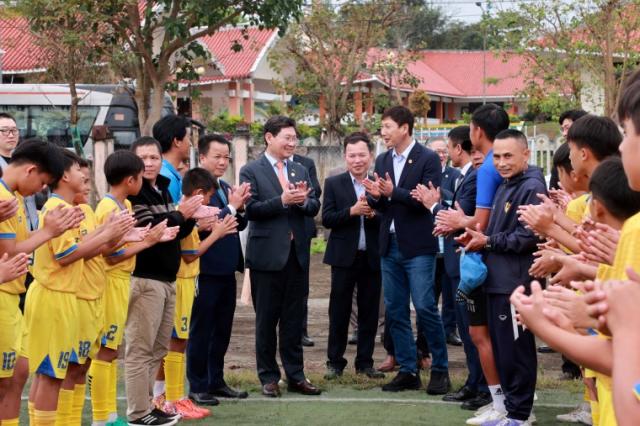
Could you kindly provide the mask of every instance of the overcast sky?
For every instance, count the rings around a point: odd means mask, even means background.
[[[475,4],[476,2],[472,0],[432,0],[430,3],[443,9],[447,14],[456,19],[466,22],[476,22],[480,20],[482,15],[482,9]],[[515,5],[515,1],[511,0],[493,0],[491,3],[491,8],[490,12],[495,12],[513,7]],[[482,7],[486,9],[487,5],[487,1],[482,1]]]

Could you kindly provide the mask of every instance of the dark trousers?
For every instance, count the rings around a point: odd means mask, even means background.
[[[276,350],[279,341],[279,349],[281,361],[288,381],[296,383],[304,380],[303,350],[301,345],[304,286],[304,271],[297,260],[295,246],[292,240],[289,258],[284,268],[280,271],[268,271],[250,270],[252,299],[256,315],[256,356],[258,375],[262,384],[278,382],[281,377],[279,368],[276,359]]]
[[[235,275],[222,276],[200,275],[198,282],[197,293],[194,301],[187,350],[187,376],[191,392],[198,393],[205,393],[219,388],[225,385],[223,374],[224,358],[228,348],[232,331],[233,320],[236,304],[236,282]]]
[[[582,372],[579,366],[563,355],[562,354],[562,358],[563,362],[561,368],[562,372],[570,375],[574,378],[578,379],[578,378],[582,377]]]
[[[488,323],[496,365],[499,374],[501,387],[505,395],[505,405],[509,418],[520,420],[527,420],[530,415],[533,403],[536,383],[537,367],[537,353],[534,335],[528,330],[524,330],[517,322],[515,316],[515,311],[509,300],[509,295],[497,294],[488,294]]]
[[[456,331],[456,322],[457,318],[455,314],[455,296],[447,276],[443,257],[440,255],[436,258],[435,281],[435,288],[434,286],[436,304],[442,295],[441,308],[441,316],[445,334],[448,336]]]
[[[310,283],[309,279],[310,269],[310,264],[307,264],[306,272],[305,270],[304,275],[304,285],[303,308],[303,315],[302,319],[303,335],[308,336],[308,302],[310,287],[309,288]],[[310,252],[311,242],[311,238],[309,238],[308,245],[309,252]]]
[[[354,288],[357,288],[358,324],[358,334],[357,353],[355,361],[355,369],[359,370],[372,367],[376,333],[378,324],[379,302],[381,290],[381,281],[380,272],[372,269],[369,265],[366,252],[359,250],[353,265],[347,268],[331,266],[331,289],[329,307],[329,331],[327,355],[327,365],[339,370],[344,369],[347,364],[344,354],[347,345],[348,331]]]
[[[455,307],[456,323],[458,324],[459,334],[464,349],[468,374],[465,386],[474,391],[478,392],[489,392],[488,387],[482,370],[478,352],[476,347],[472,341],[469,332],[469,318],[466,303],[455,303]],[[453,294],[456,294],[459,283],[459,277],[450,278],[446,274],[444,280],[450,285]]]

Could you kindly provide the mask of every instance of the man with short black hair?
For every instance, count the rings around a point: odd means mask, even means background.
[[[394,106],[383,113],[381,133],[388,151],[378,156],[375,167],[375,180],[365,179],[363,183],[369,196],[369,204],[381,213],[380,242],[381,266],[386,315],[394,345],[396,359],[400,366],[400,372],[391,382],[383,386],[382,391],[416,390],[422,386],[417,370],[416,344],[414,340],[408,308],[410,298],[414,305],[418,321],[421,325],[433,357],[430,380],[427,390],[428,394],[446,394],[450,388],[447,350],[444,331],[435,300],[434,285],[435,256],[438,250],[438,240],[432,235],[434,218],[431,212],[418,201],[412,198],[410,191],[419,184],[441,186],[441,165],[437,154],[415,141],[412,136],[414,120],[413,114],[406,107]]]
[[[155,139],[160,143],[163,159],[160,174],[169,179],[169,186],[168,190],[174,204],[178,204],[182,196],[182,176],[179,171],[180,164],[189,160],[191,144],[191,123],[186,117],[171,114],[163,117],[153,126],[153,134]]]
[[[353,293],[357,288],[358,326],[357,353],[355,361],[356,373],[366,375],[371,378],[383,378],[384,374],[373,369],[373,355],[378,319],[381,283],[380,274],[380,259],[378,246],[379,220],[375,211],[367,203],[363,181],[367,177],[372,158],[373,147],[367,135],[361,132],[355,132],[346,137],[344,143],[344,153],[347,172],[325,179],[325,195],[323,200],[322,221],[324,227],[331,230],[324,258],[324,263],[331,265],[331,289],[329,305],[329,333],[327,353],[327,373],[324,378],[331,379],[341,376],[347,363],[344,354],[346,348]]]
[[[279,367],[276,361],[276,350],[279,342],[280,356],[287,379],[289,391],[310,395],[318,395],[322,392],[307,380],[304,373],[303,352],[301,343],[305,269],[309,263],[308,235],[305,229],[304,217],[314,217],[321,207],[310,184],[307,170],[301,165],[290,159],[298,142],[295,121],[288,117],[274,116],[265,122],[263,134],[267,145],[265,152],[257,160],[250,162],[240,170],[240,183],[250,183],[251,196],[246,205],[246,214],[249,224],[246,259],[251,278],[251,292],[256,313],[256,352],[258,376],[261,382],[263,395],[270,397],[280,397],[279,382],[281,376]],[[278,328],[279,339],[275,334]]]
[[[198,291],[194,300],[187,353],[187,375],[190,387],[190,397],[199,404],[214,405],[218,402],[216,397],[237,398],[245,398],[249,395],[244,391],[233,389],[224,381],[224,360],[230,341],[236,304],[236,279],[235,272],[243,272],[244,262],[238,233],[232,233],[218,240],[201,256],[200,273],[197,283]],[[218,187],[210,199],[209,206],[219,208],[218,218],[222,219],[228,215],[234,216],[238,223],[238,231],[244,230],[248,224],[244,212],[244,205],[250,195],[249,186],[245,184],[234,188],[222,179],[228,168],[231,160],[231,143],[220,134],[210,134],[201,136],[198,142],[199,164],[217,179]],[[199,234],[203,240],[210,232]]]
[[[587,112],[581,109],[571,109],[563,112],[560,116],[558,121],[561,127],[561,131],[566,143],[567,134],[572,125],[580,118],[588,114]],[[558,171],[554,166],[551,170],[551,173],[549,185],[549,189],[559,189],[559,184]]]

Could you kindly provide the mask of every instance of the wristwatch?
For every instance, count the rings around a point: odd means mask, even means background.
[[[492,248],[490,236],[488,236],[487,239],[486,244],[485,242],[484,250],[489,251],[491,251]]]

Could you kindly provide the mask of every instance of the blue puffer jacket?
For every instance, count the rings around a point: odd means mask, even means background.
[[[503,294],[511,294],[518,285],[525,285],[528,289],[532,278],[528,271],[534,260],[533,254],[537,249],[536,244],[541,241],[518,220],[517,211],[520,205],[541,204],[537,194],[547,194],[544,177],[540,168],[531,165],[523,173],[503,182],[497,190],[488,226],[485,234],[489,236],[490,249],[485,250],[484,261],[488,269],[488,274],[484,285],[486,293]]]

